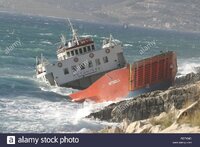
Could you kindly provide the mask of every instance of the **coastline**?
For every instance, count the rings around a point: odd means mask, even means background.
[[[164,91],[156,91],[149,93],[141,95],[137,97],[111,104],[103,109],[97,112],[92,113],[86,118],[96,119],[104,121],[113,122],[117,122],[118,124],[117,126],[104,128],[97,133],[200,133],[200,114],[199,110],[200,106],[200,73],[195,74],[191,73],[183,77],[177,78],[174,86]]]
[[[55,16],[39,14],[27,13],[18,12],[12,11],[0,10],[0,13],[3,13],[11,15],[16,15],[28,17],[38,17],[50,19],[55,19],[64,21],[68,18],[70,18],[70,20],[79,22],[88,23],[96,24],[104,26],[108,25],[109,26],[125,27],[124,26],[124,24],[119,22],[102,22],[98,20],[93,20],[93,21],[86,19],[77,18],[69,17]],[[180,34],[188,34],[199,35],[200,32],[198,31],[188,31],[184,30],[170,29],[164,29],[157,27],[142,27],[138,25],[129,24],[127,28],[123,28],[126,29],[130,28],[135,29],[133,28],[140,29],[156,31],[170,32],[175,33],[173,32]]]

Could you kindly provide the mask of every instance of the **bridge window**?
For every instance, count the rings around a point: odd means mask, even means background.
[[[93,67],[93,65],[92,61],[88,61],[88,66],[89,68]]]
[[[82,48],[79,48],[80,55],[81,54],[83,53]]]
[[[100,59],[95,59],[96,64],[97,66],[101,64]]]
[[[86,54],[87,50],[85,46],[83,49]]]
[[[67,57],[70,57],[70,52],[67,52]]]
[[[89,46],[87,46],[88,50],[89,53],[91,51],[91,47]]]
[[[64,72],[65,75],[69,74],[69,72],[68,68],[66,68],[65,67]]]
[[[74,56],[74,51],[71,51],[71,55]]]
[[[75,53],[77,56],[78,54],[78,50],[76,48]]]
[[[94,49],[95,51],[95,46],[94,45],[91,46],[93,51]]]
[[[104,63],[108,63],[108,57],[106,56],[104,57],[103,58]]]

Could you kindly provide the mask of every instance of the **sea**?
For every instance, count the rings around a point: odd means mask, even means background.
[[[0,12],[0,133],[79,133],[94,132],[108,126],[118,125],[114,123],[84,118],[92,112],[95,112],[112,103],[113,102],[96,103],[88,101],[81,103],[72,102],[67,96],[71,93],[78,90],[70,88],[65,88],[49,86],[36,79],[35,74],[35,57],[42,54],[51,62],[56,62],[56,49],[60,43],[60,35],[64,34],[68,40],[71,38],[71,32],[68,23],[65,19],[51,17],[33,16],[15,14]],[[170,30],[165,30],[149,29],[124,25],[110,24],[92,23],[81,20],[72,20],[71,21],[77,30],[80,37],[92,37],[96,43],[96,47],[100,48],[104,39],[112,35],[115,39],[123,44],[124,56],[129,63],[155,55],[167,51],[176,51],[178,59],[178,72],[177,77],[185,75],[191,72],[197,72],[196,70],[200,65],[200,33],[185,32],[181,32]]]

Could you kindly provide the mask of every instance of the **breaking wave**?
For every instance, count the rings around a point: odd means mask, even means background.
[[[61,99],[56,101],[52,101],[41,99],[36,98],[38,97],[30,97],[28,98],[23,96],[19,96],[14,99],[12,98],[0,98],[0,114],[2,117],[0,124],[0,128],[4,133],[19,132],[27,132],[25,133],[34,132],[44,132],[42,133],[49,132],[47,133],[56,132],[62,133],[65,132],[83,132],[93,130],[99,130],[107,125],[111,125],[110,123],[97,121],[98,120],[92,120],[84,118],[84,117],[110,103],[94,104],[90,102],[86,102],[82,104],[78,103],[71,103],[67,100]]]
[[[41,41],[42,44],[46,44],[51,45],[53,44],[49,41]]]
[[[130,44],[124,44],[125,47],[132,47],[134,45]]]
[[[40,85],[40,89],[43,91],[47,91],[56,93],[60,95],[67,96],[72,93],[76,91],[78,91],[71,88],[60,87],[54,86],[50,86],[43,83],[44,84]]]
[[[80,35],[80,37],[84,37],[85,38],[89,37],[94,38],[99,37],[96,35],[92,35],[87,34],[83,35]]]
[[[178,70],[177,77],[183,76],[189,73],[193,72],[195,73],[199,71],[200,65],[200,58],[192,58],[188,59],[182,59],[178,60]]]
[[[52,33],[39,33],[40,36],[52,36],[54,34]]]

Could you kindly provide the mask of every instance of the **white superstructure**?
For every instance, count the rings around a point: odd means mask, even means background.
[[[82,89],[86,88],[107,72],[116,69],[121,68],[125,66],[125,61],[124,57],[121,43],[117,42],[110,36],[110,38],[103,41],[103,46],[99,49],[97,49],[94,42],[91,38],[79,38],[70,21],[69,21],[71,28],[73,37],[68,42],[62,34],[61,39],[61,46],[58,48],[57,53],[58,62],[51,64],[42,56],[36,60],[36,74],[37,78],[41,79],[51,85],[54,85]]]

